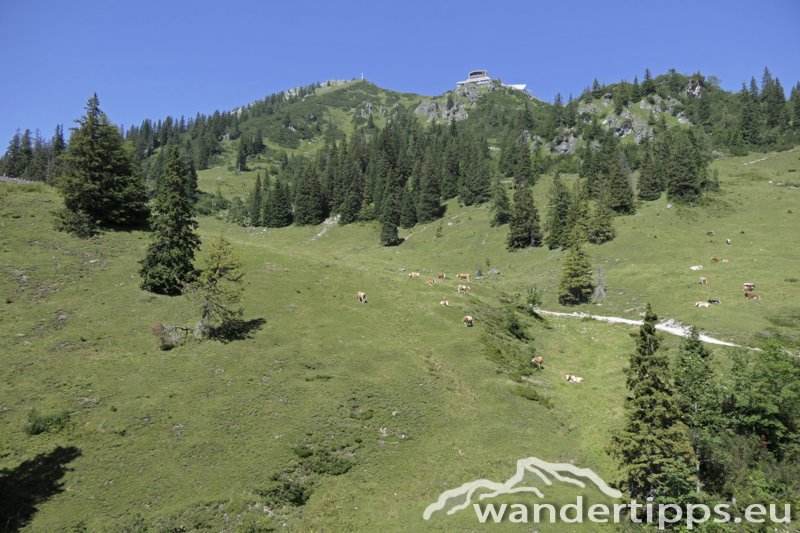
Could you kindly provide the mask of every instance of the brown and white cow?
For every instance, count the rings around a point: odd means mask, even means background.
[[[419,279],[420,275],[420,273],[418,272],[412,272],[407,276],[412,279]]]
[[[706,308],[710,307],[710,303],[707,301],[696,301],[694,305],[698,308]]]
[[[457,292],[466,294],[467,293],[471,290],[471,286],[459,284],[457,287]]]
[[[470,277],[468,273],[459,273],[456,277],[460,280],[464,280],[468,282],[469,282]]]
[[[711,263],[718,263],[718,258],[716,256],[712,256],[710,259]]]
[[[535,356],[532,360],[532,364],[539,369],[543,369],[543,357],[541,356]]]
[[[436,280],[432,279],[429,279],[425,281],[425,285],[428,286],[433,286],[436,284]]]
[[[356,294],[356,298],[359,303],[367,303],[367,296],[365,292],[357,292]]]
[[[693,266],[689,266],[690,270],[697,271],[703,270],[703,266],[701,265],[695,265]]]
[[[473,317],[469,315],[465,315],[462,320],[466,327],[472,327],[473,325],[473,321],[474,321]]]
[[[749,300],[760,300],[760,296],[751,292],[747,292],[743,295]]]
[[[584,378],[569,374],[567,374],[566,376],[565,374],[566,381],[572,383],[582,383],[584,382]]]
[[[441,280],[448,278],[444,272],[440,272],[437,274],[437,278]]]
[[[702,285],[706,285],[708,284],[708,280],[707,277],[705,277],[701,276],[699,279],[699,283]]]
[[[445,307],[449,307],[450,305],[448,300],[443,300],[439,302],[440,305]]]
[[[751,292],[754,290],[755,290],[756,286],[754,283],[744,283],[743,286],[742,290],[744,291]]]

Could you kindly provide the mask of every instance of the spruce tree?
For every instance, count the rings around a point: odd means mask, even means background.
[[[311,163],[305,165],[298,177],[295,187],[295,201],[294,222],[299,225],[313,225],[321,223],[325,217],[325,212],[321,187],[318,179],[315,173],[314,165]]]
[[[660,350],[660,340],[656,333],[657,318],[648,304],[643,322],[639,332],[636,351],[630,356],[630,364],[626,371],[626,380],[628,395],[625,404],[625,415],[624,426],[612,438],[609,451],[619,464],[621,475],[616,484],[632,498],[642,501],[651,496],[659,503],[682,503],[695,487],[694,463],[695,458],[685,425],[681,422],[681,414],[675,398],[668,358]]]
[[[515,167],[513,173],[515,185],[518,188],[530,185],[534,185],[536,181],[536,177],[533,172],[531,160],[531,154],[527,143],[523,141],[515,144]]]
[[[439,188],[436,179],[434,167],[435,165],[434,156],[432,152],[428,150],[422,163],[419,178],[419,190],[417,191],[416,214],[418,222],[424,223],[433,221],[441,216],[442,207],[439,198]]]
[[[587,224],[587,240],[593,244],[601,244],[613,240],[616,234],[613,224],[613,212],[608,206],[603,196],[597,202]]]
[[[267,218],[264,223],[270,227],[285,227],[291,224],[293,219],[291,199],[288,184],[285,184],[281,178],[275,180],[270,197],[270,203]]]
[[[55,183],[63,197],[66,209],[59,214],[62,229],[85,235],[93,233],[97,227],[132,227],[142,224],[148,215],[146,190],[144,184],[134,173],[131,155],[124,145],[121,133],[100,110],[98,97],[94,95],[87,103],[85,116],[78,120],[79,127],[74,128],[68,147],[63,156],[63,176]]]
[[[635,213],[636,209],[635,199],[628,178],[629,170],[626,157],[620,152],[615,162],[610,166],[608,175],[603,182],[605,188],[606,200],[610,208],[614,211],[621,214],[631,214]]]
[[[263,225],[262,220],[263,198],[263,187],[260,173],[258,173],[256,177],[256,181],[248,199],[248,203],[249,225],[255,227]]]
[[[649,145],[644,147],[644,154],[640,169],[640,175],[638,185],[638,198],[645,201],[650,201],[657,200],[660,196],[663,189],[661,180],[653,159],[652,150]]]
[[[514,196],[514,203],[512,215],[509,224],[509,232],[507,240],[507,248],[512,251],[528,247],[536,247],[542,245],[542,238],[538,213],[530,189],[529,185],[523,185],[516,189]]]
[[[570,240],[571,242],[567,252],[562,262],[562,271],[559,283],[559,302],[563,305],[576,305],[588,302],[593,292],[592,272],[590,259],[583,249],[581,236],[573,235]]]
[[[511,218],[512,212],[509,198],[504,185],[498,181],[494,187],[491,210],[493,214],[491,222],[491,226],[500,226],[508,223]]]
[[[380,244],[384,246],[394,246],[401,243],[398,233],[398,226],[400,223],[400,202],[398,198],[398,194],[390,184],[389,186],[392,190],[387,191],[384,196],[380,219],[381,225]]]
[[[677,405],[681,412],[684,423],[688,427],[690,440],[696,457],[695,467],[696,485],[696,492],[701,492],[701,481],[711,462],[712,449],[722,427],[721,412],[721,395],[714,376],[714,370],[711,364],[711,353],[700,340],[696,328],[691,328],[690,334],[682,342],[675,365],[674,376]]]
[[[417,219],[416,208],[412,191],[408,187],[404,187],[402,194],[401,205],[401,211],[400,226],[407,229],[412,227],[417,224]]]
[[[205,267],[200,273],[196,281],[189,286],[188,296],[200,306],[200,318],[195,328],[194,335],[199,338],[206,337],[215,329],[222,330],[233,327],[240,321],[243,313],[240,303],[243,292],[243,278],[244,274],[241,270],[241,263],[234,253],[231,243],[221,235],[210,244],[210,248],[205,258]]]
[[[571,201],[569,192],[560,178],[560,174],[556,173],[550,193],[548,210],[545,225],[545,242],[549,249],[566,248],[568,244],[568,240],[570,229],[569,224],[569,213]]]
[[[459,201],[465,206],[484,203],[489,199],[491,192],[491,183],[490,172],[486,161],[482,155],[482,151],[478,142],[474,141],[473,148],[466,159],[462,184],[459,191]]]
[[[159,294],[176,295],[181,293],[185,284],[193,281],[197,275],[194,266],[194,254],[199,245],[199,239],[194,231],[197,227],[193,202],[186,194],[187,183],[190,179],[190,175],[180,158],[177,147],[173,146],[162,179],[162,184],[153,203],[153,211],[150,222],[154,234],[141,265],[142,289]]]

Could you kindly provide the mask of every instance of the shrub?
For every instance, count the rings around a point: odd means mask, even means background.
[[[513,309],[508,307],[507,312],[506,321],[506,327],[508,332],[515,337],[520,340],[525,340],[527,336],[522,325]]]
[[[28,422],[23,429],[27,434],[32,436],[47,432],[58,432],[66,426],[70,419],[70,413],[66,410],[50,415],[44,415],[40,413],[34,408],[29,413],[28,418]]]
[[[55,226],[58,231],[62,231],[70,233],[80,238],[89,238],[99,234],[99,228],[97,222],[84,212],[80,211],[71,211],[65,208],[56,212],[56,217]]]
[[[180,328],[173,326],[165,326],[162,322],[157,322],[153,327],[152,331],[154,336],[156,339],[159,349],[166,351],[170,350],[182,344],[184,339],[184,335],[182,330],[188,328]]]
[[[294,506],[296,507],[304,505],[310,496],[310,493],[305,486],[298,481],[287,476],[277,474],[272,477],[270,485],[263,489],[256,489],[255,493],[265,499],[266,503],[272,507]]]

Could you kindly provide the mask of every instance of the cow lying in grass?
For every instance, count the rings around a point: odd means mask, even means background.
[[[565,374],[566,381],[572,383],[582,383],[584,382],[584,378],[569,374],[567,374],[566,376]]]

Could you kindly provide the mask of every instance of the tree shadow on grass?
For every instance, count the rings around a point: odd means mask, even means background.
[[[42,453],[31,459],[23,462],[15,468],[0,470],[0,531],[5,532],[17,531],[27,525],[38,510],[37,506],[64,490],[62,479],[68,470],[66,465],[81,455],[81,451],[75,447],[59,447],[49,452]]]
[[[221,326],[212,328],[209,333],[209,338],[225,343],[252,338],[254,332],[258,331],[267,322],[262,317],[249,320],[235,320]]]

